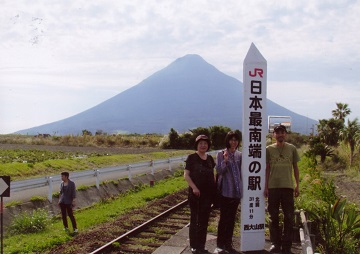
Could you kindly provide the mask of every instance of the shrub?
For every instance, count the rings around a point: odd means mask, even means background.
[[[336,187],[333,180],[322,177],[321,170],[312,161],[309,157],[303,157],[300,163],[302,169],[302,175],[300,183],[301,191],[300,189],[301,196],[296,199],[296,203],[297,207],[303,209],[307,212],[309,219],[313,221],[311,229],[312,233],[316,235],[317,248],[321,253],[334,254],[340,254],[344,253],[349,254],[355,254],[359,243],[358,236],[360,229],[360,218],[359,211],[353,206],[346,204],[346,199],[337,196],[335,191]]]
[[[303,135],[295,132],[292,132],[288,134],[286,139],[288,140],[286,141],[292,144],[298,148],[299,148],[303,145],[307,144],[309,137],[307,135]]]
[[[360,215],[354,206],[348,205],[347,206],[345,198],[340,198],[332,204],[328,203],[325,209],[319,209],[310,213],[310,217],[314,220],[315,224],[319,233],[317,235],[320,239],[320,248],[329,254],[356,254],[358,245],[360,243],[357,235],[360,231]]]
[[[176,170],[174,173],[174,177],[179,177],[183,176],[184,172],[182,169],[178,169],[180,170]]]
[[[34,196],[30,198],[30,201],[36,202],[37,201],[46,201],[46,198],[41,196]]]
[[[80,185],[81,186],[77,187],[77,191],[84,191],[90,188],[92,186]]]
[[[169,139],[169,143],[167,144],[167,148],[179,148],[180,146],[180,137],[178,133],[172,128],[171,129],[168,135]]]
[[[12,234],[22,234],[38,232],[44,230],[50,222],[50,217],[49,219],[48,212],[44,209],[37,209],[31,212],[24,212],[19,214],[15,216],[9,228],[9,232]]]
[[[18,205],[22,204],[22,201],[13,200],[15,201],[11,201],[5,204],[5,207],[9,207]]]

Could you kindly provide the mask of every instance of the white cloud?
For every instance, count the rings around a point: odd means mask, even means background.
[[[269,95],[275,97],[274,101],[304,115],[313,110],[307,91],[312,91],[313,101],[326,98],[316,111],[325,115],[333,109],[336,101],[348,102],[351,109],[358,108],[357,100],[359,80],[357,76],[360,66],[360,35],[357,31],[360,23],[360,2],[353,0],[307,0],[301,1],[273,0],[267,1],[257,0],[245,2],[212,0],[186,1],[142,1],[138,0],[102,1],[69,0],[65,1],[33,1],[30,6],[25,0],[2,2],[0,13],[0,76],[1,106],[0,116],[5,120],[0,127],[1,134],[57,120],[78,113],[107,99],[138,83],[174,60],[187,54],[198,54],[221,71],[242,80],[242,63],[252,41],[268,61],[268,83],[276,87],[292,85],[298,89],[297,98],[286,100],[292,96],[277,97],[270,90]],[[55,101],[54,94],[68,98],[69,106],[62,109]],[[26,111],[27,105],[35,105],[31,110]],[[329,95],[319,97],[325,90]],[[33,110],[38,114],[30,118]],[[345,93],[338,91],[344,86]]]

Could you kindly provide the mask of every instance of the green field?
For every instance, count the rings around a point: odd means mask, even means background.
[[[5,175],[10,176],[12,181],[57,174],[63,171],[77,171],[101,168],[110,166],[125,165],[133,163],[162,159],[181,156],[188,154],[193,151],[186,150],[174,151],[169,150],[169,151],[152,152],[135,154],[113,154],[113,155],[93,153],[84,153],[80,154],[76,151],[75,153],[58,151],[32,150],[0,150],[0,159],[2,162],[0,165],[0,175]]]

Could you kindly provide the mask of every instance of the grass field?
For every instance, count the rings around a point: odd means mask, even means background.
[[[11,177],[12,181],[57,174],[63,171],[78,171],[112,166],[123,165],[139,162],[182,156],[193,152],[189,150],[171,150],[140,148],[106,148],[84,147],[69,147],[65,148],[59,147],[56,149],[52,146],[23,145],[19,144],[16,147],[2,144],[0,147],[0,175],[6,175]]]

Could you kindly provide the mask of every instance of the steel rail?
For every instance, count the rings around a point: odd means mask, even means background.
[[[160,214],[147,221],[135,228],[129,231],[115,239],[111,241],[92,252],[89,254],[93,254],[100,253],[108,248],[110,248],[113,243],[120,241],[125,238],[133,234],[143,230],[144,228],[148,226],[155,221],[165,216],[183,206],[187,204],[188,200],[187,199],[183,201],[172,207]]]

